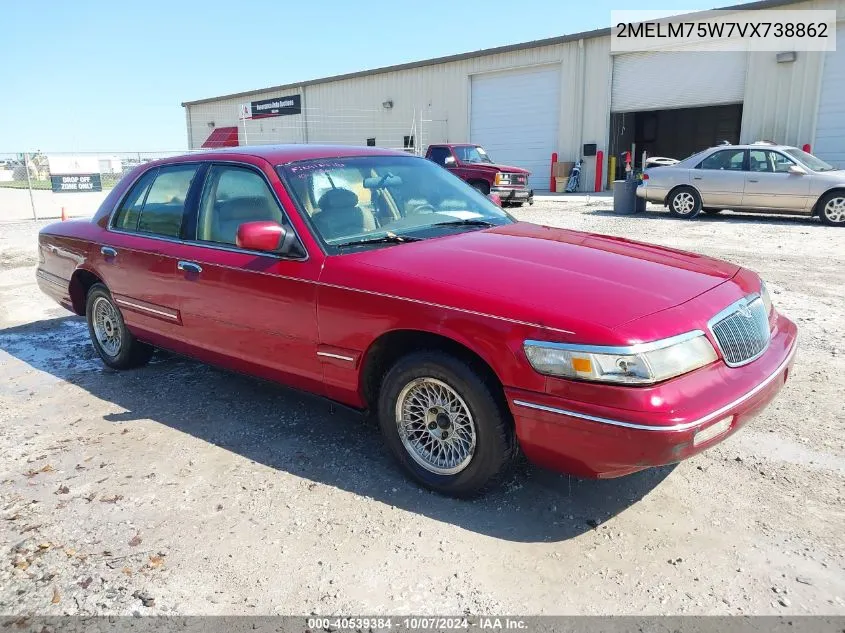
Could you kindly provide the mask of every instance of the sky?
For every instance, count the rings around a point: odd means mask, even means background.
[[[401,0],[336,1],[251,0],[247,2],[179,0],[102,1],[98,0],[42,0],[4,3],[0,32],[0,153],[31,151],[161,151],[187,148],[185,117],[181,102],[220,95],[607,27],[612,9],[658,10],[666,15],[735,4],[716,0],[638,0],[635,7],[619,0],[485,0],[418,0],[414,3]]]

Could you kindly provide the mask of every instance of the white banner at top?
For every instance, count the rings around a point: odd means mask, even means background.
[[[766,10],[730,11],[719,10],[690,13],[668,17],[655,11],[617,10],[611,12],[611,53],[655,51],[701,50],[736,51],[825,51],[836,50],[836,10],[783,10]]]

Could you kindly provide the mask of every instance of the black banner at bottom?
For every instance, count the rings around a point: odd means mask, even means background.
[[[382,616],[313,616],[0,616],[0,631],[30,633],[95,633],[155,633],[162,632],[195,633],[295,633],[327,631],[341,633],[345,631],[373,632],[458,631],[510,631],[564,633],[845,633],[845,616],[583,616]]]

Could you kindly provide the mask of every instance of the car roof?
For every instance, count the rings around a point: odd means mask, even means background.
[[[708,148],[713,150],[718,149],[771,149],[776,150],[797,149],[796,147],[765,142],[754,142],[756,143],[744,144],[726,144],[718,145]]]
[[[286,144],[282,145],[266,145],[242,146],[198,151],[155,161],[162,164],[187,160],[213,160],[218,158],[222,160],[229,160],[233,158],[246,156],[262,158],[273,164],[284,164],[304,160],[327,158],[336,158],[358,156],[410,156],[408,152],[365,146],[325,145],[297,144]]]

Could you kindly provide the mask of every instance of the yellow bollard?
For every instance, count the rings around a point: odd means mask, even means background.
[[[610,189],[614,180],[616,179],[616,155],[610,155],[608,162],[608,176],[607,181],[608,185],[608,189]]]

